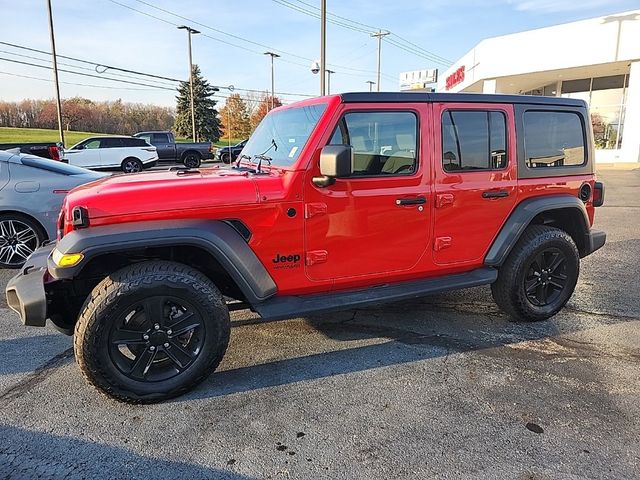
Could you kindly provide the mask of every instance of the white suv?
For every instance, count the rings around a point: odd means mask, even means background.
[[[158,162],[158,156],[156,147],[149,145],[144,139],[131,137],[111,136],[87,138],[64,152],[62,159],[72,165],[92,169],[107,169],[118,168],[127,173],[136,173],[153,166]]]

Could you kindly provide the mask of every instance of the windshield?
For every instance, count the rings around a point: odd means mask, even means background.
[[[253,157],[263,155],[270,159],[270,164],[276,166],[290,166],[294,164],[326,108],[326,104],[316,104],[307,106],[287,109],[269,113],[261,122],[250,138],[242,151],[242,155],[250,156],[255,164],[259,159]]]

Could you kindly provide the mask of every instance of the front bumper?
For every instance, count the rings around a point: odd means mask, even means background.
[[[602,231],[598,230],[591,229],[586,235],[585,248],[584,254],[582,256],[586,256],[594,252],[599,249],[605,244],[606,240],[606,233]]]
[[[55,246],[54,244],[49,244],[38,249],[31,255],[20,272],[9,281],[6,290],[7,302],[10,308],[19,314],[24,325],[42,327],[46,325],[47,315],[47,299],[45,289],[45,279],[48,275],[47,268],[47,260]]]

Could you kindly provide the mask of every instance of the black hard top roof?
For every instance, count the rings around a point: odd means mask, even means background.
[[[409,102],[413,103],[426,102],[494,103],[517,104],[556,105],[579,107],[585,107],[587,103],[583,100],[558,97],[519,95],[491,94],[457,93],[391,92],[355,92],[341,94],[342,101],[345,103],[362,103],[377,102],[392,103]]]

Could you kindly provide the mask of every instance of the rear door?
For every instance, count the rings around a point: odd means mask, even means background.
[[[435,103],[433,109],[435,160],[435,231],[433,246],[435,264],[481,264],[489,247],[517,201],[517,176],[514,110],[512,105],[491,104]]]
[[[103,167],[120,167],[124,159],[129,156],[136,156],[131,154],[135,149],[126,146],[123,138],[115,138],[105,138],[101,139],[101,161]]]

